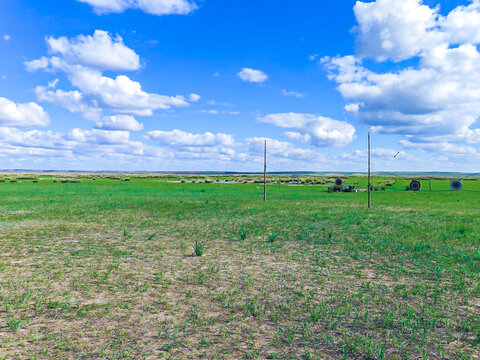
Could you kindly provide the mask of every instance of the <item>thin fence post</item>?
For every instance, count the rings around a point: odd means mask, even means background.
[[[371,148],[370,131],[368,134],[368,208],[371,208]]]
[[[264,149],[264,201],[265,203],[267,198],[266,187],[266,181],[267,163],[267,140],[265,140]]]

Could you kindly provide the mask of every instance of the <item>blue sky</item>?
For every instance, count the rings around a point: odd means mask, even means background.
[[[372,130],[374,171],[477,171],[480,166],[478,118],[480,114],[480,1],[387,0],[365,1],[307,0],[296,6],[291,1],[167,0],[46,0],[41,2],[0,0],[0,168],[88,170],[183,170],[262,171],[262,139],[268,140],[270,170],[275,171],[360,171],[366,168],[366,133]]]

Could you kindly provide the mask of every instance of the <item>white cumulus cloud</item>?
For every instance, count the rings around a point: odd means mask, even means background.
[[[129,142],[130,135],[128,131],[111,131],[95,129],[91,130],[73,129],[66,135],[66,139],[78,142],[83,142],[99,144],[125,144]]]
[[[448,158],[456,158],[466,156],[472,156],[478,159],[480,155],[474,147],[461,145],[452,144],[446,141],[436,142],[413,142],[406,140],[401,140],[400,142],[403,147],[407,149],[416,150],[423,152],[438,154],[442,154]]]
[[[17,104],[6,98],[0,97],[0,124],[4,126],[21,127],[43,127],[48,125],[50,121],[47,112],[39,105],[32,102],[24,104]]]
[[[48,68],[50,63],[50,59],[44,56],[41,57],[41,58],[25,62],[24,64],[25,64],[27,71],[32,72],[42,69],[44,69]]]
[[[97,101],[101,107],[107,108],[119,112],[143,116],[151,116],[154,110],[163,109],[167,109],[174,107],[188,106],[188,104],[183,96],[168,96],[152,93],[148,93],[143,90],[140,83],[132,80],[128,77],[124,75],[120,75],[113,79],[102,75],[99,71],[83,68],[79,68],[69,74],[69,78],[73,85],[83,91],[83,93],[91,97]]]
[[[143,124],[139,123],[133,116],[127,115],[117,115],[113,116],[109,116],[104,118],[101,122],[97,122],[96,126],[100,129],[107,130],[116,130],[135,131],[139,131],[143,130]]]
[[[144,135],[147,139],[154,140],[160,144],[172,147],[203,147],[226,146],[234,146],[235,142],[232,135],[220,133],[216,134],[209,132],[201,134],[194,134],[176,129],[171,131],[162,131],[156,130],[148,132]]]
[[[93,105],[89,105],[83,94],[76,90],[70,91],[66,91],[59,89],[55,90],[50,87],[38,86],[35,89],[35,93],[39,101],[44,101],[67,109],[72,112],[78,112],[82,113],[84,117],[90,120],[97,120],[100,116],[101,110]]]
[[[198,8],[195,2],[187,0],[78,0],[78,1],[90,4],[94,9],[97,14],[115,13],[119,13],[129,9],[140,9],[147,13],[155,15],[183,14],[188,14],[197,9]]]
[[[201,98],[201,96],[197,94],[190,94],[189,96],[189,100],[192,102],[198,102]]]
[[[358,50],[361,55],[375,58],[381,61],[390,58],[397,60],[406,59],[418,54],[442,41],[442,35],[437,28],[438,8],[433,9],[426,5],[422,5],[422,0],[379,0],[368,3],[357,1],[354,10],[358,25]]]
[[[98,121],[101,117],[102,111],[107,110],[118,113],[142,116],[151,116],[157,110],[175,107],[189,106],[184,96],[170,96],[147,92],[143,90],[141,84],[122,74],[113,78],[103,75],[103,70],[134,70],[139,68],[139,57],[133,50],[127,47],[119,36],[113,37],[105,31],[96,30],[93,36],[81,35],[71,39],[64,37],[46,39],[50,52],[56,56],[45,57],[25,63],[27,70],[32,71],[43,69],[47,71],[64,72],[71,83],[77,89],[68,91],[52,89],[57,85],[45,87],[39,86],[35,91],[39,100],[62,106],[73,112],[81,112],[86,119]],[[199,101],[199,95],[193,94],[188,98],[192,101]]]
[[[257,83],[261,83],[265,82],[268,78],[268,76],[263,72],[262,71],[249,68],[243,68],[237,75],[238,77],[244,81],[249,82]]]
[[[480,29],[474,25],[480,23],[480,1],[474,0],[467,6],[459,6],[445,16],[441,16],[439,7],[431,8],[420,0],[377,0],[369,3],[358,1],[354,9],[358,24],[358,56],[349,55],[321,59],[329,73],[329,78],[338,84],[337,89],[348,103],[344,108],[362,122],[372,126],[372,130],[380,133],[404,135],[412,142],[436,143],[449,142],[469,143],[480,142],[480,132],[476,123],[480,116],[480,52],[476,49],[480,41]],[[364,57],[387,63],[410,59],[415,61],[395,66],[396,70],[380,72],[369,70]]]
[[[293,160],[306,160],[325,161],[325,154],[306,149],[301,149],[297,148],[292,144],[288,142],[283,142],[275,139],[254,137],[252,138],[247,138],[246,141],[248,151],[252,154],[263,154],[264,150],[265,140],[267,140],[267,150],[268,156],[273,156]]]
[[[309,141],[314,145],[319,147],[342,146],[346,145],[353,141],[355,137],[355,128],[349,122],[334,120],[329,118],[311,114],[293,113],[281,113],[277,114],[272,114],[258,118],[258,121],[275,125],[279,127],[298,130],[301,132],[289,132],[285,135],[292,139],[300,139],[304,142]]]
[[[76,65],[76,64],[108,70],[135,70],[140,67],[139,56],[131,49],[124,44],[123,40],[119,35],[113,36],[106,31],[100,30],[96,30],[92,36],[88,35],[80,35],[74,38],[60,37],[59,38],[49,37],[46,40],[50,53],[61,55],[65,62],[71,65]]]

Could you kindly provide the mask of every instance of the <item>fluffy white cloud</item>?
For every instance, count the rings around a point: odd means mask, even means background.
[[[209,110],[199,110],[198,112],[200,113],[216,115],[221,114],[234,115],[238,115],[241,113],[237,111],[229,111],[221,110],[211,109]]]
[[[53,56],[49,58],[43,56],[39,59],[25,62],[25,65],[28,71],[35,71],[41,69],[45,69],[71,71],[74,66],[82,66],[104,70],[136,70],[140,68],[140,60],[138,55],[131,49],[125,45],[122,38],[118,35],[114,37],[106,31],[100,30],[96,30],[92,36],[88,35],[80,35],[74,38],[61,37],[57,38],[51,37],[46,38],[48,50]]]
[[[257,83],[261,83],[265,82],[268,78],[268,76],[263,72],[262,71],[249,68],[243,68],[237,75],[238,77],[244,81],[249,82]]]
[[[57,38],[49,37],[46,40],[50,53],[61,55],[65,62],[71,65],[82,65],[107,70],[135,70],[140,67],[139,56],[131,49],[125,46],[122,38],[118,35],[114,37],[110,35],[107,31],[96,30],[92,36],[88,35],[80,35],[71,39],[64,37]]]
[[[391,59],[396,61],[403,60],[425,53],[438,46],[448,44],[480,44],[480,1],[474,0],[467,6],[460,5],[444,17],[439,14],[440,6],[432,9],[421,0],[377,0],[369,3],[358,1],[353,9],[358,23],[358,51],[360,55],[374,58],[380,61]]]
[[[189,105],[183,96],[169,96],[146,92],[142,88],[141,84],[124,75],[119,75],[114,78],[104,76],[101,70],[133,70],[139,68],[139,59],[136,53],[124,45],[123,40],[118,36],[114,38],[104,31],[96,30],[93,36],[81,35],[72,39],[64,37],[47,39],[50,52],[60,56],[45,57],[25,63],[27,70],[34,71],[41,69],[48,71],[61,71],[65,73],[73,86],[78,89],[73,91],[51,90],[55,85],[47,87],[37,87],[36,92],[38,99],[62,106],[73,112],[80,112],[88,119],[98,121],[104,109],[115,112],[143,116],[151,116],[155,110],[167,109]],[[190,101],[198,101],[200,97],[193,93],[190,97]]]
[[[352,111],[359,120],[372,126],[376,132],[409,135],[422,135],[426,136],[453,135],[470,127],[480,115],[480,54],[473,45],[463,45],[452,49],[440,45],[424,55],[418,68],[407,68],[396,73],[387,73],[379,74],[368,70],[357,61],[352,61],[352,57],[332,59],[327,65],[332,73],[331,78],[339,84],[337,88],[345,99],[356,104],[346,109]]]
[[[147,13],[155,15],[182,14],[187,14],[197,9],[197,5],[192,1],[184,0],[78,0],[78,1],[90,4],[94,9],[97,14],[115,13],[119,13],[129,9],[140,9]]]
[[[84,154],[97,151],[101,148],[108,148],[112,151],[120,147],[138,147],[139,143],[131,142],[127,131],[114,131],[73,129],[67,133],[34,130],[24,132],[16,128],[0,127],[0,143],[5,143],[11,146],[15,146],[29,148],[48,149],[66,151],[77,151]]]
[[[439,19],[439,25],[444,33],[445,33],[449,42],[455,44],[461,44],[465,43],[476,44],[480,44],[480,1],[476,0],[473,0],[471,4],[467,6],[459,6],[450,12],[447,17]]]
[[[198,134],[194,134],[187,132],[178,130],[166,131],[148,131],[143,137],[145,138],[154,141],[163,146],[167,146],[175,149],[174,156],[176,159],[189,160],[211,160],[230,163],[237,158],[236,151],[231,147],[237,146],[232,135],[219,133],[215,134],[209,132]],[[219,165],[217,162],[215,166]]]
[[[419,152],[433,153],[437,155],[440,155],[447,159],[452,159],[469,157],[471,159],[480,159],[480,155],[475,148],[471,146],[467,146],[452,144],[446,141],[438,142],[413,142],[406,140],[401,140],[400,142],[403,147],[407,149],[421,151]]]
[[[39,86],[35,87],[35,93],[39,101],[45,101],[50,103],[67,109],[72,112],[81,112],[85,118],[91,120],[98,120],[102,110],[92,104],[88,104],[88,101],[81,92],[76,90],[70,91],[64,91],[60,89],[54,90],[52,88],[53,83],[49,83],[49,87]]]
[[[267,150],[268,156],[272,156],[294,160],[306,160],[325,161],[325,154],[319,153],[311,150],[295,148],[293,144],[276,140],[275,139],[254,137],[245,139],[248,150],[251,154],[264,154],[264,148],[265,140],[267,140]]]
[[[111,131],[94,129],[94,130],[74,129],[68,133],[66,137],[68,140],[72,140],[78,142],[82,142],[100,144],[125,144],[129,142],[130,135],[128,131]]]
[[[129,141],[129,133],[125,131],[114,131],[74,129],[66,133],[34,130],[24,132],[18,129],[9,127],[0,127],[0,158],[5,166],[21,167],[51,169],[80,169],[117,170],[122,167],[130,169],[140,166],[154,170],[156,164],[175,158],[173,153],[160,148],[149,146],[137,141]]]
[[[201,98],[201,96],[197,94],[190,94],[189,99],[192,102],[196,102],[200,100]]]
[[[7,34],[3,36],[3,37],[5,41],[9,41],[11,37],[11,36]]]
[[[294,132],[296,133],[289,132],[285,135],[292,139],[301,139],[304,141],[310,141],[313,145],[322,147],[335,146],[343,146],[352,142],[355,137],[355,128],[347,122],[335,120],[317,115],[296,113],[280,113],[278,114],[271,114],[257,119],[261,122],[273,124],[279,127],[300,130],[302,133]]]
[[[45,111],[40,105],[32,102],[24,104],[17,104],[10,100],[2,97],[0,97],[0,124],[4,126],[23,127],[40,127],[47,126],[50,122],[48,114]]]
[[[345,111],[352,113],[355,113],[359,111],[359,104],[348,104],[344,106]]]
[[[424,50],[436,45],[442,41],[442,35],[437,28],[438,8],[433,9],[426,5],[422,5],[422,0],[378,0],[373,2],[365,3],[357,0],[354,10],[358,25],[358,50],[361,55],[371,57],[382,61],[388,58],[396,60],[403,60],[419,54]]]
[[[298,141],[304,144],[310,143],[311,137],[309,134],[304,134],[297,132],[285,132],[285,134],[284,135],[291,140]]]
[[[474,143],[480,141],[480,130],[473,128],[480,115],[480,54],[476,46],[480,41],[480,29],[474,25],[480,22],[480,1],[476,0],[467,6],[459,6],[445,16],[440,16],[438,8],[431,8],[418,0],[378,0],[370,3],[357,2],[355,9],[358,25],[358,47],[360,55],[382,61],[392,60],[396,61],[418,57],[419,61],[406,65],[395,71],[380,73],[372,71],[365,67],[361,58],[349,56],[322,59],[331,79],[338,83],[337,91],[350,103],[344,108],[362,122],[371,125],[373,131],[391,134],[407,135],[412,142],[435,142],[442,141]]]
[[[167,109],[174,107],[188,106],[188,104],[183,96],[168,96],[145,92],[142,88],[141,84],[124,75],[120,75],[113,79],[102,75],[99,71],[83,68],[76,68],[73,72],[69,74],[69,78],[72,84],[97,101],[101,107],[107,108],[119,112],[143,116],[151,116],[154,110],[163,109]]]
[[[106,130],[117,130],[134,131],[138,131],[143,130],[143,124],[139,123],[133,116],[125,115],[117,115],[113,116],[104,117],[103,121],[99,122],[96,124],[98,128]]]
[[[24,147],[34,147],[46,149],[64,149],[66,145],[63,137],[60,133],[49,131],[45,131],[33,130],[24,132],[18,129],[9,127],[0,127],[0,142],[9,142],[7,144]]]
[[[46,57],[42,56],[40,59],[36,59],[31,61],[28,61],[24,63],[26,67],[27,71],[32,72],[42,69],[44,69],[48,68],[50,63],[50,59]]]
[[[161,131],[157,130],[148,132],[144,135],[147,139],[154,140],[160,144],[172,147],[204,147],[227,146],[234,146],[235,142],[232,135],[219,133],[215,134],[208,132],[201,134],[194,134],[175,129],[172,131]]]

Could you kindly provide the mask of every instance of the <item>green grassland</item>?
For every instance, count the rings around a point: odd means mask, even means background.
[[[260,176],[198,176],[118,177],[68,175],[62,177],[9,175],[0,184],[0,359],[480,359],[480,180],[467,180],[463,192],[449,192],[449,179],[433,179],[431,192],[426,179],[420,192],[405,191],[409,179],[373,178],[372,210],[366,208],[367,193],[328,193],[328,178],[310,177],[302,187],[278,183],[278,179],[288,181],[288,176],[269,176],[268,201],[264,204]],[[346,183],[365,187],[366,178],[349,178]]]

